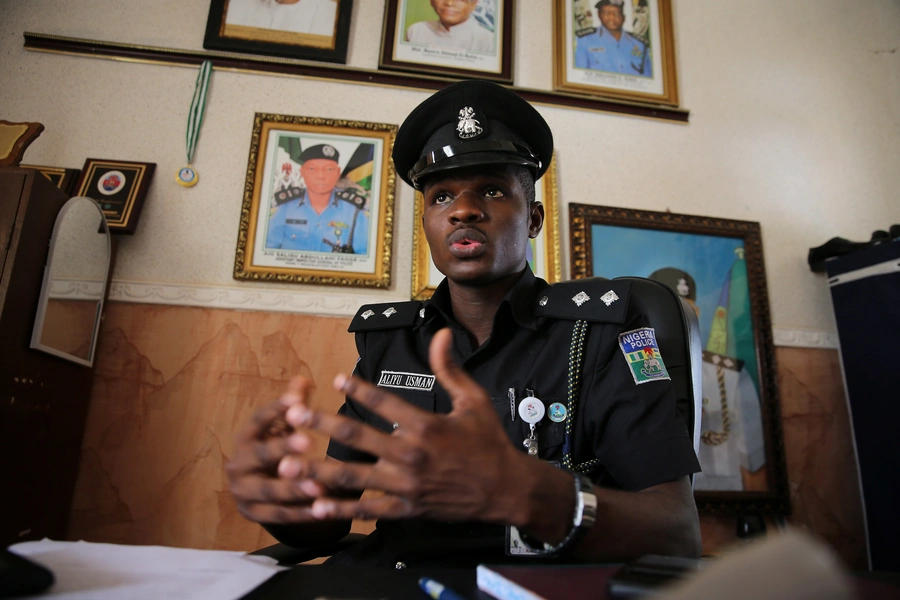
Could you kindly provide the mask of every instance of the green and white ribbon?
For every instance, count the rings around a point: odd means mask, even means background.
[[[180,169],[176,176],[176,181],[181,185],[189,187],[197,183],[198,177],[192,166],[192,161],[203,120],[205,112],[207,94],[210,76],[212,71],[212,61],[206,60],[201,63],[200,70],[196,81],[194,93],[188,117],[186,136],[187,166]]]
[[[188,119],[186,138],[187,152],[187,163],[191,164],[200,130],[203,120],[205,112],[206,100],[209,81],[212,70],[212,62],[206,59],[202,64],[196,81],[194,95],[192,101]]]

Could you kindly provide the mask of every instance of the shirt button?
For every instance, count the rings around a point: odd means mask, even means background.
[[[399,570],[404,569],[408,566],[404,563],[405,562],[399,561],[395,564],[395,569]]]

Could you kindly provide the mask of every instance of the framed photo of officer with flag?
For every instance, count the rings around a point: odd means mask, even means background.
[[[554,0],[554,86],[556,90],[672,106],[678,106],[678,95],[674,47],[671,0]]]
[[[787,515],[790,506],[765,272],[759,223],[753,222],[570,203],[571,266],[572,278],[634,276],[651,278],[669,286],[693,307],[698,316],[702,346],[702,412],[699,457],[702,473],[695,474],[694,489],[698,507],[706,512],[756,512]]]
[[[390,285],[392,233],[395,176],[390,164],[390,151],[397,129],[395,125],[256,113],[245,184],[234,272],[234,278],[241,279],[385,288]]]

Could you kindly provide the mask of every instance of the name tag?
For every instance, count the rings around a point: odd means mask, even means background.
[[[404,372],[382,371],[376,386],[413,390],[432,391],[436,376],[432,375]]]
[[[307,225],[308,220],[304,219],[286,219],[286,223],[288,224],[297,225]]]

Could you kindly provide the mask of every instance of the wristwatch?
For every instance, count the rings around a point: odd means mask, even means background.
[[[573,476],[575,487],[575,506],[572,527],[568,534],[560,543],[555,546],[541,542],[533,537],[519,531],[520,537],[525,546],[535,555],[546,556],[559,556],[579,542],[596,521],[597,505],[597,499],[593,491],[592,481],[585,474],[569,471]]]

